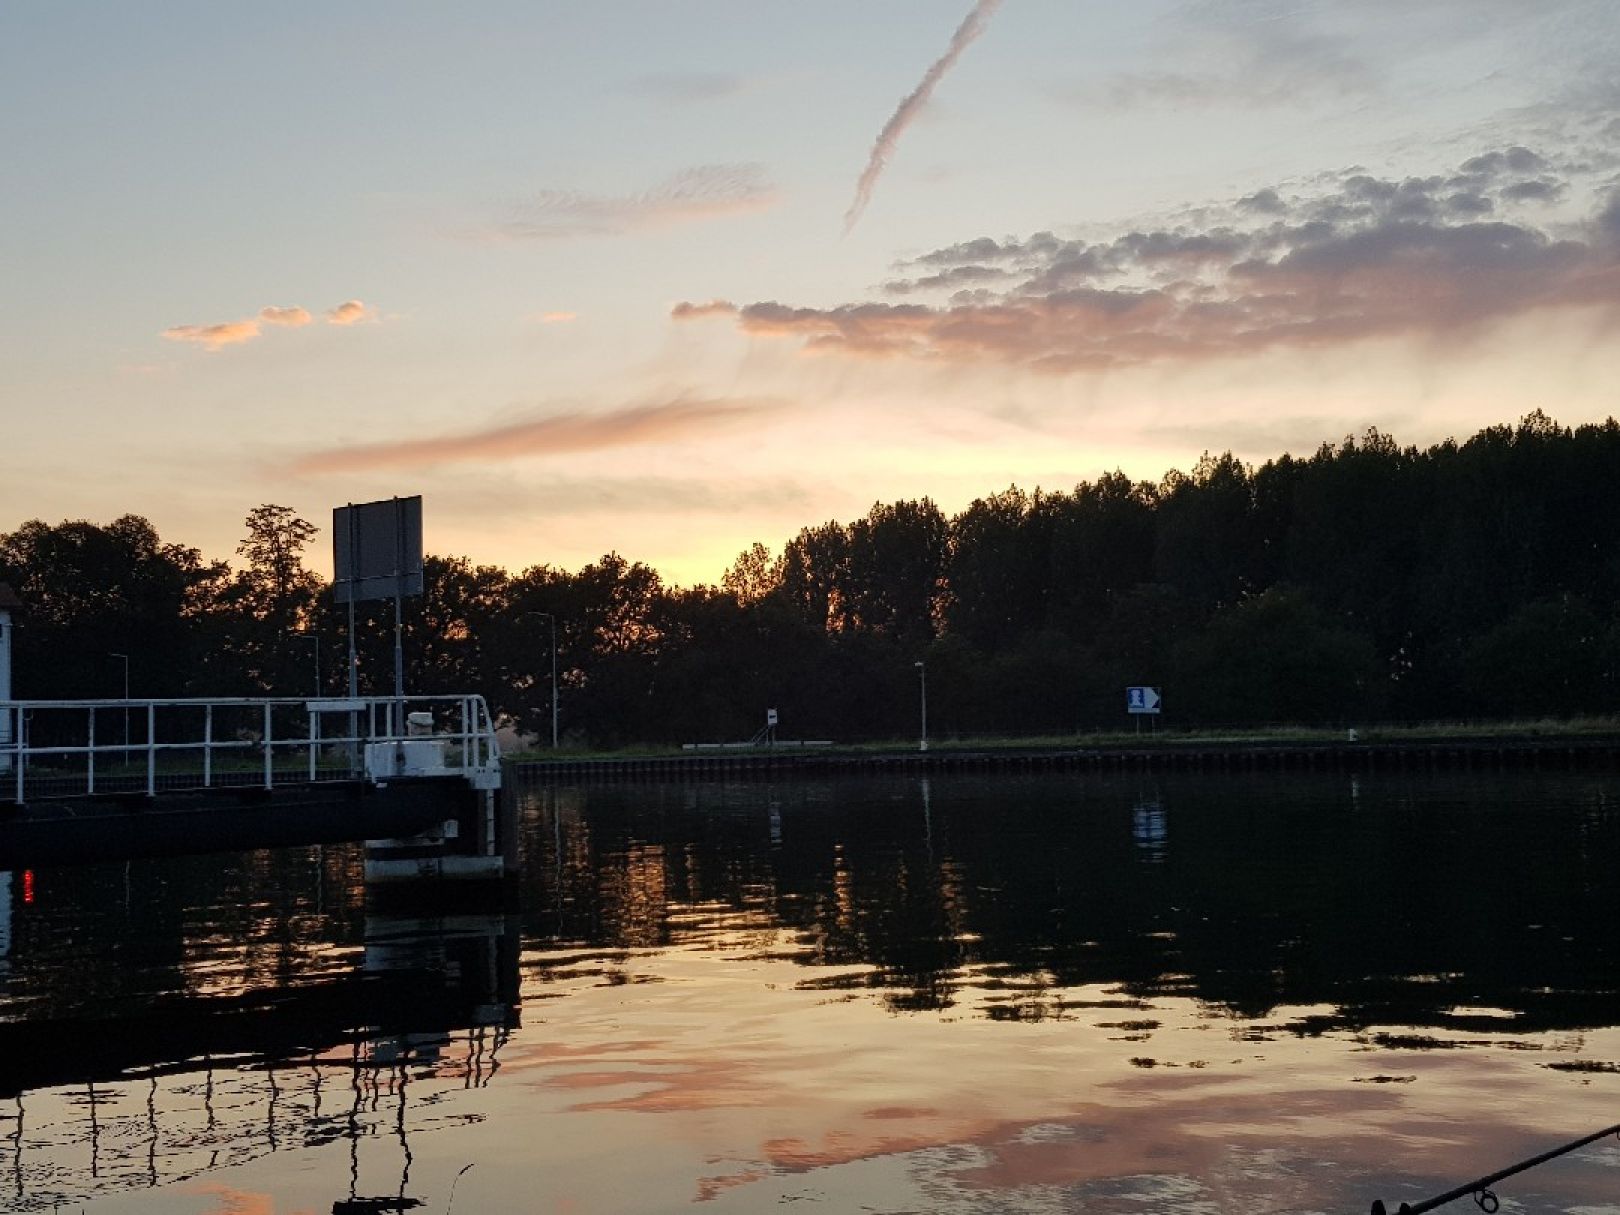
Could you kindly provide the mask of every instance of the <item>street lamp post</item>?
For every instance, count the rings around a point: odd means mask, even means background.
[[[122,660],[123,666],[123,736],[124,760],[125,765],[129,762],[129,707],[128,702],[130,698],[129,671],[129,656],[123,653],[109,652],[109,656]]]
[[[928,749],[927,711],[926,670],[924,662],[918,661],[914,664],[919,674],[921,706],[921,729],[919,750],[925,753]]]
[[[550,627],[550,691],[551,745],[553,750],[558,749],[558,694],[557,673],[556,618],[553,613],[535,610],[522,612],[521,617],[537,616],[546,618]]]

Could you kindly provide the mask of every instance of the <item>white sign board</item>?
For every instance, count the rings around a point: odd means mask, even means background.
[[[774,708],[767,709],[767,726],[773,727],[778,724],[778,711]]]
[[[1160,713],[1161,697],[1158,689],[1150,687],[1128,687],[1127,692],[1127,708],[1129,714],[1151,714],[1156,715]]]

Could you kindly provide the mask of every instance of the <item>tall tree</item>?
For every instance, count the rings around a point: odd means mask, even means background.
[[[320,529],[284,506],[266,503],[250,511],[245,520],[246,536],[235,551],[248,562],[241,574],[241,582],[251,593],[250,611],[257,617],[289,630],[306,621],[322,586],[321,580],[303,566],[303,553]]]
[[[1049,514],[1043,510],[1039,491],[1033,499],[1015,486],[975,502],[950,521],[948,583],[946,618],[950,631],[960,634],[976,645],[997,645],[1038,626],[1044,620],[1049,579]]]
[[[1236,603],[1247,592],[1258,589],[1254,572],[1257,557],[1253,525],[1253,489],[1250,470],[1229,452],[1217,457],[1206,452],[1190,474],[1168,473],[1160,488],[1156,512],[1156,578],[1176,588],[1189,602],[1206,611]]]
[[[759,602],[779,588],[781,578],[780,564],[772,560],[769,548],[759,542],[755,542],[741,553],[722,577],[721,587],[740,604],[746,605]]]
[[[1072,494],[1046,496],[1034,509],[1046,518],[1050,535],[1047,580],[1050,626],[1087,639],[1108,620],[1116,601],[1136,587],[1153,581],[1156,493],[1154,486],[1133,481],[1117,470],[1077,486]]]
[[[204,627],[226,577],[226,566],[205,561],[196,548],[161,542],[154,526],[141,516],[125,515],[102,527],[82,520],[50,525],[35,519],[0,537],[0,580],[10,582],[24,602],[26,614],[16,647],[16,692],[30,698],[105,697],[122,695],[124,663],[127,658],[131,693],[140,696],[176,696],[195,690],[192,682],[204,644]]]
[[[835,520],[818,526],[805,528],[786,544],[780,561],[779,588],[791,610],[802,620],[816,629],[829,630],[839,627],[844,617],[849,572],[850,544],[848,531]]]
[[[284,694],[307,686],[300,673],[308,659],[292,635],[315,621],[319,595],[323,587],[322,580],[303,565],[303,553],[319,530],[286,506],[264,504],[250,511],[245,520],[246,535],[235,551],[247,561],[237,573],[220,604],[226,617],[223,658],[249,691]]]
[[[466,558],[428,555],[424,561],[424,593],[410,600],[406,618],[407,688],[419,693],[446,694],[476,691],[493,705],[500,705],[503,689],[493,651],[501,638],[498,622],[507,614],[508,574],[496,566],[474,565]]]
[[[850,526],[847,589],[842,603],[844,627],[883,636],[911,647],[923,647],[935,634],[943,605],[948,523],[930,498],[874,505],[865,517]]]

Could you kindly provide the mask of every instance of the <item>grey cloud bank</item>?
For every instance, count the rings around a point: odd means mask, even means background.
[[[854,302],[830,308],[800,308],[774,301],[677,306],[677,320],[725,314],[745,333],[800,340],[808,350],[867,357],[997,362],[1056,372],[1140,365],[1152,361],[1228,357],[1281,347],[1325,347],[1386,336],[1445,337],[1508,317],[1551,308],[1594,308],[1620,320],[1620,191],[1586,170],[1580,158],[1547,156],[1517,144],[1468,158],[1450,172],[1394,180],[1355,170],[1327,176],[1309,190],[1267,187],[1173,225],[1129,230],[1102,241],[1070,240],[1045,231],[1023,238],[978,237],[928,252],[901,267],[913,272],[882,285],[887,296],[946,296],[941,304]],[[1585,219],[1552,207],[1572,197],[1587,207]]]

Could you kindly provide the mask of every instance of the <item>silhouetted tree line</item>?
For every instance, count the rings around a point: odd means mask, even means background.
[[[1620,423],[1561,428],[1541,412],[1422,450],[1376,432],[1253,468],[1225,453],[1149,484],[1113,472],[1064,493],[1005,489],[947,518],[930,499],[875,504],[863,519],[804,528],[777,553],[754,543],[715,586],[667,587],[653,568],[611,553],[573,573],[541,564],[514,574],[457,557],[429,556],[424,596],[406,602],[407,688],[418,693],[475,690],[527,732],[549,735],[550,618],[555,617],[563,736],[590,744],[748,738],[777,707],[785,737],[852,739],[907,736],[917,725],[917,661],[926,663],[931,734],[1062,732],[1124,723],[1124,687],[1144,683],[1164,688],[1166,723],[1201,725],[1589,714],[1620,709]],[[345,688],[346,618],[302,560],[318,529],[283,506],[263,505],[248,515],[238,569],[161,540],[147,520],[128,515],[109,524],[29,522],[0,538],[0,571],[27,603],[16,651],[17,695],[33,698],[118,695],[127,652],[136,696],[302,694],[313,689],[317,635],[326,692]],[[363,604],[357,627],[362,691],[392,691],[392,604]]]

